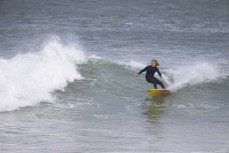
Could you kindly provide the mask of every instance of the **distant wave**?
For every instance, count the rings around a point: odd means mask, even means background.
[[[39,52],[33,53],[29,53],[21,55],[20,54],[11,59],[0,59],[0,69],[1,73],[0,78],[0,111],[10,111],[18,109],[21,107],[29,106],[33,106],[42,101],[47,101],[52,102],[54,98],[51,93],[57,89],[62,90],[67,84],[67,82],[71,82],[77,79],[82,79],[81,74],[77,70],[77,64],[83,63],[86,58],[84,53],[78,45],[65,45],[61,44],[58,40],[49,40]]]

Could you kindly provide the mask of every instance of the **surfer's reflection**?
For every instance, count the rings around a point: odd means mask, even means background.
[[[155,123],[155,122],[159,122],[161,117],[162,116],[163,116],[165,106],[165,102],[164,104],[166,97],[162,96],[157,96],[159,97],[155,97],[151,99],[146,99],[146,101],[148,101],[147,109],[145,113],[144,114],[148,116],[150,122]]]

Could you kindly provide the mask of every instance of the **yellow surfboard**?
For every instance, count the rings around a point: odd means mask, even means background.
[[[153,96],[153,97],[156,96],[163,95],[167,95],[171,93],[171,90],[165,89],[150,89],[148,90],[147,91],[148,95]]]

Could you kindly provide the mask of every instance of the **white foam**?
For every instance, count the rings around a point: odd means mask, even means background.
[[[101,57],[94,54],[92,55],[91,56],[90,54],[89,59],[94,59],[99,60],[103,59]]]
[[[126,65],[131,66],[131,67],[141,69],[145,67],[146,65],[136,61],[132,60],[130,60],[130,61],[126,63]]]
[[[222,79],[226,77],[229,74],[224,73],[219,67],[219,66],[214,63],[205,62],[203,61],[204,62],[199,62],[192,65],[185,66],[174,69],[165,70],[165,71],[170,78],[172,78],[173,81],[168,81],[169,83],[169,88],[173,90],[176,90],[182,88],[187,85],[194,85],[209,82],[218,81],[218,79]]]
[[[82,77],[77,70],[76,64],[79,64],[85,61],[85,56],[81,48],[77,45],[62,45],[58,40],[53,40],[48,42],[40,52],[33,53],[29,53],[22,55],[18,55],[11,59],[0,59],[0,100],[1,98],[0,107],[0,111],[10,111],[18,109],[21,107],[32,106],[42,101],[47,101],[51,102],[55,99],[52,95],[52,92],[57,89],[62,90],[67,84],[67,82],[71,82],[77,79],[82,79]]]

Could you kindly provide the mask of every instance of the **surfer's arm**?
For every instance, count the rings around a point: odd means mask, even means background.
[[[138,74],[139,75],[148,69],[147,68],[146,66],[145,68],[139,71]]]
[[[157,72],[160,77],[162,78],[162,75],[158,68],[157,67]]]

